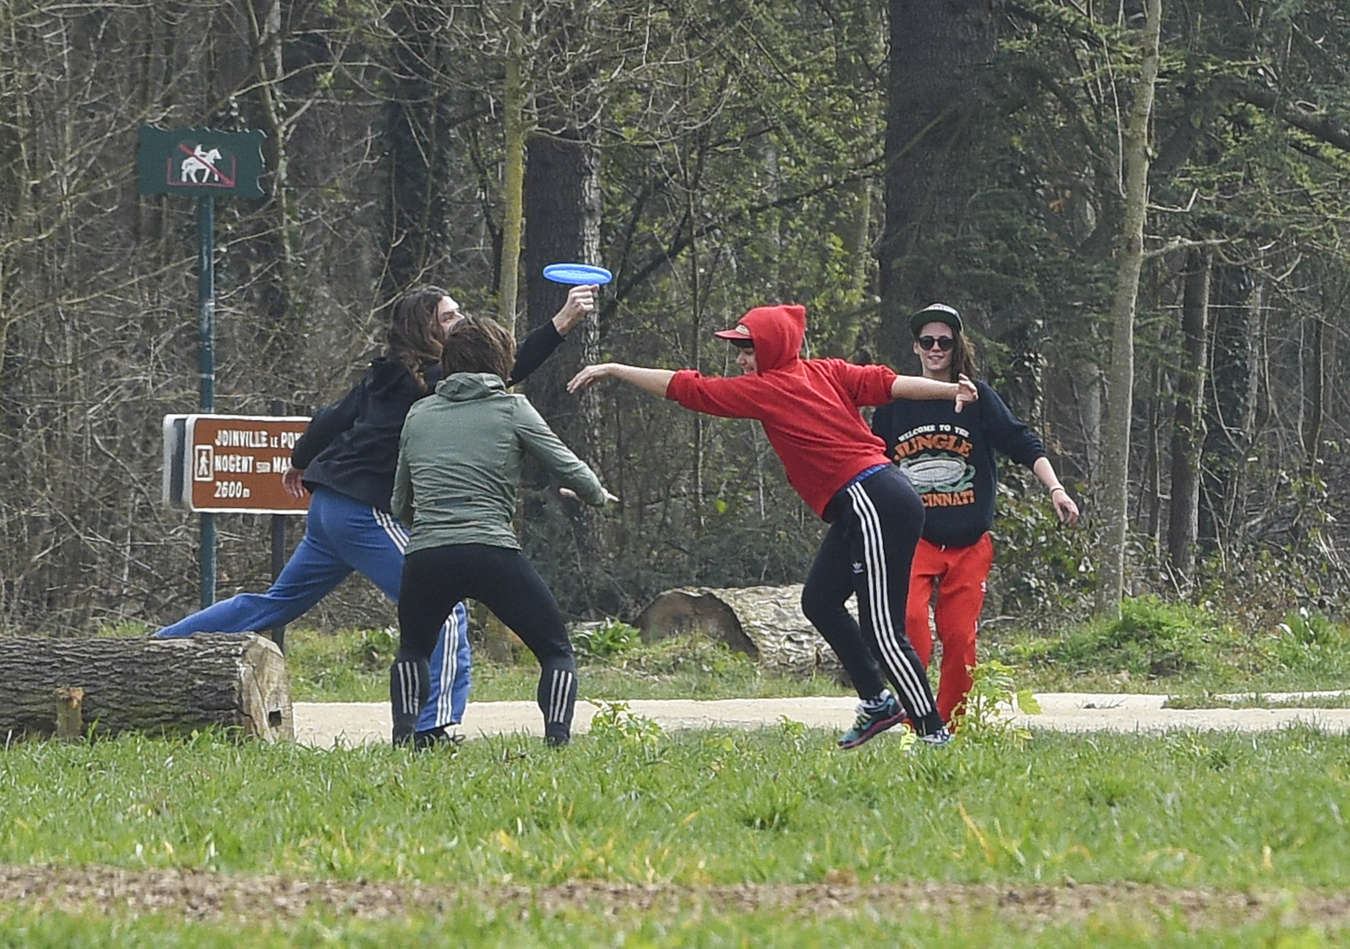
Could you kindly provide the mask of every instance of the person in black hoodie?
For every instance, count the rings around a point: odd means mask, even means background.
[[[924,506],[923,529],[912,561],[906,615],[906,632],[924,667],[928,665],[934,647],[929,625],[929,606],[936,586],[935,626],[943,651],[937,700],[938,713],[950,724],[962,711],[972,685],[971,670],[976,664],[976,633],[994,553],[991,538],[998,471],[996,451],[1030,468],[1045,487],[1059,520],[1072,525],[1080,516],[1077,506],[1060,482],[1039,437],[1013,413],[988,384],[978,380],[979,399],[958,415],[945,403],[900,399],[876,408],[871,429],[885,441],[886,450],[917,490]],[[909,322],[924,378],[942,381],[976,377],[974,354],[957,309],[935,302],[912,316]]]
[[[317,412],[296,444],[282,483],[295,498],[311,492],[305,535],[272,586],[264,593],[237,594],[155,632],[158,638],[186,637],[198,632],[240,632],[262,630],[288,623],[306,612],[355,569],[397,603],[408,531],[390,511],[391,498],[402,424],[412,404],[432,392],[441,375],[440,359],[446,332],[464,316],[457,302],[441,288],[426,287],[408,293],[394,305],[384,354],[374,359],[360,381],[339,401]],[[419,719],[416,744],[420,746],[455,740],[446,729],[461,720],[471,682],[466,611],[462,603],[454,607],[433,652],[428,696]],[[594,308],[595,285],[573,287],[560,311],[521,342],[508,385],[521,381],[555,350],[566,333]]]

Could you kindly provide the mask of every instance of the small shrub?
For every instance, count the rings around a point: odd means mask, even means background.
[[[602,624],[590,625],[574,630],[571,635],[572,642],[578,654],[600,659],[608,658],[628,651],[632,646],[640,641],[640,630],[617,619],[607,619]]]
[[[754,676],[758,668],[750,657],[732,650],[724,644],[700,637],[672,637],[636,647],[623,658],[623,666],[648,675],[670,675],[687,672],[699,672],[720,676]]]
[[[1304,606],[1287,613],[1282,621],[1276,625],[1276,635],[1268,645],[1267,652],[1284,667],[1296,670],[1324,669],[1344,664],[1350,652],[1350,630],[1318,612],[1311,612]]]
[[[740,822],[748,828],[761,831],[783,831],[789,828],[800,811],[806,797],[797,783],[781,775],[772,775],[747,789],[746,796],[738,816]]]
[[[1030,690],[1017,690],[1014,676],[1014,669],[996,660],[985,660],[976,665],[971,673],[973,684],[958,722],[958,733],[963,740],[976,740],[993,736],[1010,737],[1019,742],[1030,738],[1029,731],[1015,727],[1008,717],[1009,711],[1020,711],[1027,714],[1036,714],[1041,710]]]
[[[612,741],[625,746],[652,747],[660,743],[665,734],[664,729],[652,719],[632,713],[626,702],[610,702],[603,700],[590,700],[600,708],[591,720],[590,731],[591,735],[602,741]]]
[[[1113,670],[1147,678],[1167,677],[1193,673],[1217,660],[1216,644],[1236,637],[1204,609],[1183,603],[1170,603],[1151,595],[1124,600],[1119,620],[1093,622],[1071,633],[1049,657],[1083,671]]]
[[[348,660],[352,668],[373,672],[384,672],[389,668],[397,651],[399,639],[398,629],[392,625],[384,627],[360,630],[357,638],[350,643],[347,654]]]

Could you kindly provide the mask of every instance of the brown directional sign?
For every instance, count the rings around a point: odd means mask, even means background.
[[[168,416],[165,420],[165,500],[183,504],[197,512],[303,514],[308,509],[308,495],[295,500],[283,489],[282,476],[290,464],[291,449],[310,421],[305,417],[231,416],[223,415]]]

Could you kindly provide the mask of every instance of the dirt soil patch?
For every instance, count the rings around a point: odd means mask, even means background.
[[[943,917],[983,910],[1030,923],[1069,923],[1100,915],[1146,919],[1161,914],[1182,916],[1193,924],[1242,925],[1277,915],[1288,924],[1350,924],[1350,891],[1237,891],[1134,884],[960,884],[921,882],[861,885],[848,879],[814,884],[639,885],[586,881],[547,886],[508,885],[471,887],[390,882],[297,880],[270,876],[227,875],[200,871],[0,865],[0,903],[31,909],[57,909],[73,913],[95,912],[121,917],[155,913],[204,920],[296,918],[317,910],[374,921],[413,913],[448,914],[465,905],[515,906],[548,914],[585,908],[609,914],[662,914],[690,908],[715,914],[766,911],[813,917],[912,910]]]

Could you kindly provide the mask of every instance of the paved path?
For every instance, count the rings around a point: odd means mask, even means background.
[[[1036,695],[1042,709],[1038,715],[1014,715],[1012,720],[1030,727],[1064,731],[1152,732],[1181,729],[1268,731],[1303,722],[1337,734],[1350,734],[1350,708],[1301,708],[1164,710],[1165,695],[1134,694],[1046,693]],[[680,700],[631,700],[626,703],[632,713],[653,719],[668,730],[716,727],[756,728],[774,725],[784,717],[812,727],[840,730],[851,722],[855,700],[848,697],[810,697],[779,699]],[[387,741],[391,730],[388,703],[294,703],[295,736],[300,743],[324,748]],[[542,735],[541,715],[533,701],[469,703],[461,730],[470,738],[514,732]],[[586,732],[598,707],[586,702],[577,702],[573,732]],[[1280,702],[1297,695],[1334,697],[1342,692],[1316,693],[1262,693],[1268,702]]]

